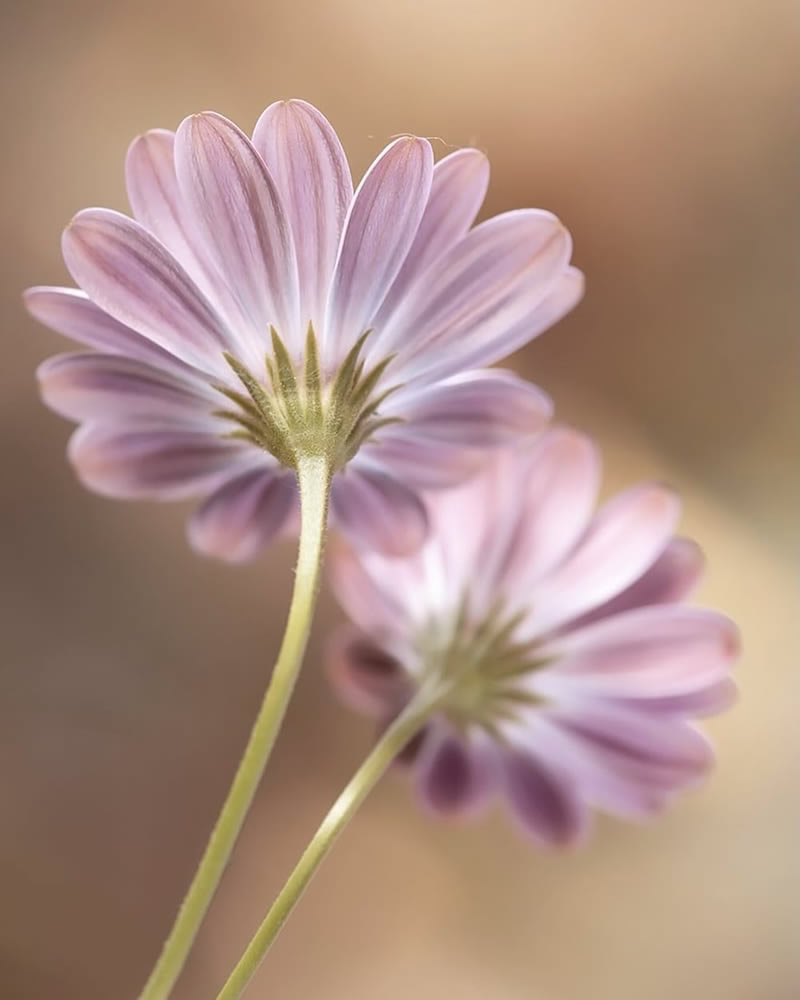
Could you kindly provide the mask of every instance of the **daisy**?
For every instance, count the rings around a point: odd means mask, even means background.
[[[374,716],[383,729],[423,689],[435,691],[436,712],[402,754],[413,770],[423,803],[438,815],[463,816],[479,813],[494,796],[502,795],[519,825],[541,844],[569,844],[586,834],[593,808],[628,818],[641,818],[661,809],[706,773],[713,760],[708,742],[690,720],[722,710],[734,696],[729,670],[737,651],[737,630],[725,616],[682,603],[702,572],[702,555],[694,542],[673,536],[680,509],[677,498],[663,486],[647,484],[627,489],[594,512],[599,476],[599,457],[588,438],[564,428],[545,432],[532,449],[499,454],[473,482],[430,497],[431,533],[422,550],[406,558],[392,558],[340,545],[330,562],[336,593],[352,622],[331,641],[329,667],[335,688],[350,706]]]
[[[549,418],[552,405],[543,393],[509,371],[486,369],[563,317],[582,296],[582,274],[570,265],[571,238],[556,216],[541,210],[510,211],[473,226],[488,184],[488,161],[476,149],[461,149],[435,163],[429,141],[407,135],[388,144],[353,191],[350,169],[337,135],[318,109],[294,99],[267,107],[250,138],[215,112],[188,117],[174,133],[157,129],[135,139],[127,155],[126,178],[133,217],[97,207],[78,212],[63,234],[63,258],[79,288],[36,287],[25,293],[26,305],[35,318],[90,350],[50,358],[37,372],[47,405],[81,425],[69,443],[69,456],[82,482],[99,493],[119,498],[201,499],[187,526],[192,544],[203,552],[234,561],[248,559],[296,519],[296,476],[311,459],[332,479],[331,516],[354,543],[401,555],[422,544],[428,522],[420,491],[453,486],[474,472],[485,448],[537,432]]]

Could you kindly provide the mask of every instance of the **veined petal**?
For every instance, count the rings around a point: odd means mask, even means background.
[[[389,556],[406,555],[420,547],[427,534],[428,522],[426,510],[417,494],[392,477],[376,469],[354,466],[335,479],[332,487],[331,506],[337,525],[357,546],[375,550]]]
[[[503,769],[506,792],[511,806],[512,815],[519,821],[524,831],[541,843],[552,846],[565,846],[580,840],[588,825],[587,811],[579,796],[573,778],[565,771],[557,771],[548,763],[520,749],[511,749],[503,757]]]
[[[294,477],[282,469],[274,466],[249,470],[227,481],[208,497],[195,511],[188,522],[187,531],[192,546],[201,553],[237,563],[252,559],[281,531],[297,500],[297,494]]]
[[[477,149],[466,148],[452,152],[434,165],[430,193],[418,230],[407,256],[373,323],[378,332],[383,328],[414,282],[467,232],[473,223],[485,196],[489,180],[489,162],[486,156]]]
[[[181,359],[208,371],[225,371],[226,367],[222,354],[231,344],[221,320],[175,258],[139,224],[119,213],[103,209],[89,209],[78,213],[64,232],[62,246],[66,264],[76,281],[100,308]]]
[[[705,688],[726,677],[739,650],[738,633],[733,623],[725,616],[709,610],[673,604],[635,609],[556,637],[542,648],[543,657],[553,657],[555,666],[535,676],[537,690],[545,694],[558,693],[563,697],[581,693],[646,699],[677,695]]]
[[[195,371],[169,352],[115,319],[99,307],[80,289],[61,287],[38,286],[27,289],[23,296],[25,306],[33,317],[51,329],[75,341],[104,353],[112,353],[133,358],[175,371],[188,372]]]
[[[297,267],[291,229],[273,179],[250,141],[239,128],[219,114],[208,112],[187,118],[179,125],[175,142],[175,166],[181,193],[191,207],[209,254],[230,288],[237,293],[255,331],[260,332],[264,346],[269,344],[269,326],[274,324],[282,337],[298,349],[306,332],[300,328],[298,309]]]
[[[361,181],[353,199],[342,236],[327,306],[325,330],[325,353],[329,364],[334,364],[342,358],[356,338],[372,326],[372,321],[398,273],[416,235],[430,191],[433,165],[432,149],[426,139],[403,137],[390,144],[374,162]]]
[[[365,634],[373,636],[400,635],[407,631],[411,619],[406,602],[413,594],[421,595],[422,569],[418,559],[404,560],[398,567],[402,586],[391,586],[385,568],[385,559],[379,555],[357,551],[353,546],[339,540],[334,542],[332,555],[327,564],[336,598],[349,617]]]
[[[253,145],[262,157],[276,185],[293,230],[298,268],[301,325],[305,326],[310,318],[317,330],[322,328],[326,300],[344,222],[353,194],[352,180],[346,156],[336,133],[325,117],[313,106],[302,100],[278,101],[269,106],[260,117],[253,134]]]
[[[679,516],[680,504],[675,494],[661,486],[645,484],[625,491],[604,505],[591,522],[585,535],[571,555],[540,582],[532,601],[533,609],[529,624],[539,635],[548,631],[608,600],[627,587],[647,570],[664,550],[673,532]]]
[[[464,372],[409,394],[398,392],[385,408],[386,414],[402,409],[404,423],[387,428],[386,438],[411,439],[418,436],[441,442],[442,446],[458,445],[479,449],[516,443],[540,432],[552,415],[552,401],[542,390],[510,371],[494,369]]]
[[[37,373],[43,400],[55,411],[73,420],[117,421],[121,418],[158,419],[167,423],[174,419],[208,424],[209,431],[215,426],[211,413],[218,401],[210,388],[196,381],[191,382],[177,377],[168,370],[129,357],[92,353],[60,354],[48,359],[39,366]]]
[[[249,448],[195,429],[164,429],[98,424],[85,424],[74,433],[69,444],[69,456],[78,476],[87,487],[103,495],[120,498],[147,498],[171,500],[195,496],[208,490],[251,461]]]
[[[454,345],[462,352],[464,338],[470,340],[477,330],[505,330],[529,314],[534,307],[542,302],[558,275],[566,268],[571,250],[569,233],[553,214],[538,210],[518,210],[491,218],[471,230],[419,278],[380,334],[380,346],[383,353],[403,350],[397,368],[414,375]]]
[[[386,428],[376,440],[367,441],[358,454],[357,467],[367,467],[404,483],[416,490],[435,490],[448,489],[464,482],[477,473],[484,455],[481,451],[465,445],[444,445],[437,438],[427,438],[413,425]]]

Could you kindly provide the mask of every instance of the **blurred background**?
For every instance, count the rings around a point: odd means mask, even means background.
[[[521,842],[500,815],[475,828],[437,828],[418,815],[401,779],[386,779],[337,847],[247,996],[259,998],[526,1000],[789,1000],[800,994],[800,898],[796,550],[798,428],[796,386],[797,11],[779,0],[472,0],[211,2],[207,0],[5,0],[0,7],[0,66],[5,112],[0,213],[6,249],[0,281],[4,352],[0,375],[2,553],[0,559],[0,995],[6,1000],[128,1000],[143,983],[202,849],[260,699],[286,609],[293,551],[285,546],[249,568],[230,569],[192,555],[182,536],[183,508],[108,502],[83,491],[63,457],[69,427],[40,406],[33,382],[34,365],[65,343],[24,316],[18,294],[28,284],[68,281],[59,253],[59,233],[74,211],[94,203],[126,210],[121,165],[130,138],[151,126],[173,127],[188,113],[213,107],[250,129],[264,106],[280,97],[301,96],[319,105],[339,130],[358,176],[392,133],[409,131],[487,150],[494,172],[485,214],[530,204],[555,210],[571,228],[589,291],[582,307],[515,358],[516,367],[555,395],[561,417],[597,433],[607,454],[608,487],[651,476],[672,481],[685,494],[684,530],[702,540],[710,563],[701,599],[738,619],[744,635],[740,705],[710,726],[721,759],[715,778],[661,821],[643,829],[602,821],[589,847],[568,855],[540,854]],[[210,999],[302,846],[371,741],[370,726],[333,705],[317,667],[322,639],[339,613],[326,593],[300,690],[239,848],[176,996],[180,1000]]]

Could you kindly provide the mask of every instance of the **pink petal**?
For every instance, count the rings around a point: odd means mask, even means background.
[[[185,118],[176,133],[175,148],[176,171],[181,192],[193,213],[209,254],[230,289],[236,292],[264,348],[269,344],[269,325],[274,325],[285,340],[297,345],[306,334],[300,329],[297,295],[297,267],[291,229],[274,182],[259,155],[243,132],[222,116],[210,112]]]
[[[55,411],[73,420],[116,420],[120,418],[153,418],[166,422],[175,419],[207,424],[209,429],[220,426],[210,413],[220,404],[210,388],[184,380],[159,367],[128,357],[95,353],[75,353],[51,357],[38,367],[37,374],[43,399]]]
[[[418,761],[418,786],[423,803],[429,810],[441,816],[452,817],[474,816],[484,807],[496,783],[497,773],[494,756],[484,744],[467,742],[468,738],[446,731],[429,735]]]
[[[346,221],[337,260],[327,307],[326,334],[326,354],[331,364],[343,357],[353,342],[372,325],[372,320],[399,271],[416,235],[429,194],[433,167],[431,147],[427,140],[405,136],[391,143],[374,162],[359,184]]]
[[[172,354],[113,318],[101,309],[80,289],[38,286],[26,290],[23,297],[25,306],[32,316],[51,329],[71,339],[104,353],[123,355],[176,371],[188,372],[192,370]]]
[[[387,428],[386,437],[412,440],[418,437],[441,442],[443,456],[448,446],[455,445],[480,449],[519,443],[521,438],[537,434],[551,417],[553,406],[548,396],[535,386],[510,371],[495,369],[464,372],[410,394],[397,393],[396,403],[391,397],[385,412],[401,411],[404,423]]]
[[[420,592],[422,580],[421,566],[416,559],[397,560],[400,579],[405,585],[397,588],[397,576],[390,581],[384,557],[373,553],[359,552],[352,546],[340,540],[333,543],[327,563],[328,571],[336,598],[348,616],[366,635],[403,634],[408,632],[410,619],[405,600],[415,591]]]
[[[518,749],[508,750],[503,759],[505,786],[512,812],[526,833],[545,845],[564,846],[578,841],[585,833],[588,823],[588,817],[584,806],[579,797],[573,780],[567,772],[557,771],[548,764],[528,753]]]
[[[64,232],[62,246],[66,264],[75,279],[101,309],[183,360],[207,371],[228,371],[221,353],[230,347],[229,335],[208,302],[180,265],[163,246],[136,222],[118,213],[102,209],[90,209],[79,212]]]
[[[296,502],[296,489],[293,476],[278,468],[259,468],[250,470],[226,482],[207,498],[193,514],[188,523],[188,533],[191,544],[201,553],[236,563],[252,559],[281,531]]]
[[[107,425],[85,424],[74,433],[69,443],[69,456],[78,476],[87,487],[103,495],[121,498],[147,498],[170,500],[195,496],[213,487],[233,472],[249,457],[250,448],[240,448],[236,443],[196,430],[141,429]]]
[[[293,231],[298,265],[301,326],[311,320],[316,330],[321,330],[326,299],[346,214],[353,196],[352,180],[346,156],[336,133],[325,117],[313,106],[301,100],[279,101],[269,106],[260,117],[253,134],[253,144],[262,157],[276,185]]]
[[[328,677],[340,700],[349,707],[357,711],[380,718],[391,716],[408,701],[411,691],[409,678],[399,661],[371,638],[346,624],[340,627],[329,640],[326,651],[326,665]]]
[[[647,571],[635,582],[607,602],[575,620],[564,624],[563,629],[574,629],[635,608],[657,604],[678,602],[686,598],[698,582],[704,567],[703,552],[695,542],[687,538],[674,538]]]
[[[675,494],[658,485],[642,485],[623,492],[604,505],[591,522],[586,534],[569,557],[540,582],[532,602],[534,609],[529,626],[540,634],[605,602],[619,593],[644,574],[663,551],[673,533],[680,511],[680,504]]]
[[[737,685],[731,677],[724,677],[694,691],[677,694],[643,698],[635,697],[628,698],[616,696],[604,700],[621,708],[667,716],[690,718],[700,718],[717,714],[734,704],[738,696]]]
[[[435,438],[427,438],[413,424],[384,430],[376,439],[368,441],[359,452],[358,465],[366,465],[417,490],[433,490],[446,489],[459,485],[476,474],[480,467],[483,456],[482,451],[466,446],[444,445]]]
[[[454,352],[461,356],[472,348],[476,340],[483,344],[502,335],[541,304],[557,277],[567,266],[571,249],[570,235],[556,217],[546,211],[520,210],[493,217],[477,226],[440,258],[417,281],[380,335],[380,347],[383,354],[402,349],[403,372],[410,377],[424,372],[428,378],[430,365],[442,367],[445,358]],[[460,364],[451,368],[451,372],[466,367]]]
[[[660,698],[701,690],[717,683],[726,677],[738,653],[739,643],[736,627],[728,618],[716,612],[674,604],[665,604],[632,610],[559,636],[542,649],[542,655],[554,657],[554,666],[537,676],[537,689],[543,692],[559,692],[561,698],[568,692],[643,699]]]
[[[359,547],[375,550],[389,556],[407,555],[421,546],[427,534],[428,522],[426,510],[417,494],[395,479],[376,469],[351,466],[346,472],[335,478],[332,490],[331,507],[338,527]]]
[[[382,305],[375,321],[376,330],[380,331],[408,292],[411,286],[444,252],[448,250],[467,232],[474,221],[486,194],[489,178],[489,161],[479,150],[467,148],[455,151],[434,165],[429,198],[416,235],[405,261]]]

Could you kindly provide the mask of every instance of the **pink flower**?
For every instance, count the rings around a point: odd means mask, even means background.
[[[478,150],[462,149],[435,163],[427,140],[408,136],[392,142],[372,164],[354,194],[344,150],[331,126],[316,109],[300,100],[273,104],[260,116],[251,141],[227,119],[210,112],[185,119],[175,134],[157,129],[137,138],[127,154],[126,178],[134,218],[96,207],[78,213],[63,234],[64,259],[80,289],[38,287],[26,292],[27,308],[42,322],[91,350],[51,358],[38,369],[42,395],[50,407],[81,424],[70,443],[69,455],[84,484],[110,497],[204,498],[188,524],[190,539],[202,551],[233,560],[250,558],[292,519],[296,494],[294,464],[299,454],[321,448],[333,467],[332,518],[357,543],[400,554],[420,545],[428,528],[420,490],[451,486],[475,471],[483,449],[541,429],[552,407],[543,393],[510,372],[485,368],[523,345],[567,313],[582,296],[582,274],[569,265],[571,238],[553,214],[537,210],[511,211],[472,227],[488,184],[488,162]]]
[[[357,628],[345,626],[331,643],[329,666],[334,685],[347,703],[387,724],[424,682],[444,685],[441,707],[404,756],[412,761],[421,798],[435,813],[459,816],[477,812],[498,792],[503,793],[514,817],[537,841],[566,845],[585,834],[593,807],[633,819],[658,811],[705,774],[713,760],[709,744],[689,720],[727,707],[735,692],[729,672],[737,651],[736,627],[723,615],[681,603],[701,575],[702,556],[694,542],[673,536],[679,513],[678,499],[661,485],[640,485],[619,494],[593,514],[600,470],[597,453],[587,437],[559,428],[542,435],[532,450],[500,453],[474,481],[430,498],[432,529],[426,545],[414,556],[393,559],[340,546],[330,562],[336,593]]]

